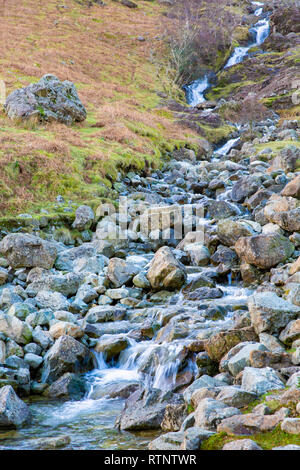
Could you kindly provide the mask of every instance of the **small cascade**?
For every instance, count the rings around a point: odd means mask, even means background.
[[[232,139],[228,140],[225,144],[215,151],[216,154],[222,156],[223,156],[227,155],[234,146],[240,139],[240,137],[239,137]]]
[[[194,81],[188,85],[186,85],[182,88],[185,90],[186,98],[188,104],[195,107],[196,105],[205,101],[204,94],[204,93],[208,88],[210,86],[209,81],[207,76],[203,76],[205,77],[198,79]]]
[[[270,25],[268,17],[260,20],[249,30],[254,36],[254,41],[247,46],[243,47],[236,47],[232,55],[229,59],[227,63],[225,64],[224,69],[228,68],[242,62],[247,55],[249,50],[253,47],[260,45],[265,41],[269,34],[270,29]],[[259,7],[255,10],[254,15],[259,18],[263,13],[263,4],[259,2],[252,2],[252,4]]]

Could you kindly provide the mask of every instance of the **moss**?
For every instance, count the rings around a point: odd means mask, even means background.
[[[300,435],[294,435],[286,433],[282,431],[279,424],[273,431],[262,433],[255,434],[251,436],[228,436],[225,432],[214,434],[216,435],[212,436],[207,440],[202,443],[201,450],[221,450],[225,444],[231,441],[249,438],[256,442],[260,446],[265,450],[270,450],[274,447],[284,446],[290,444],[300,445]]]

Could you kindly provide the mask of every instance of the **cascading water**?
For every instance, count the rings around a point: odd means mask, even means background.
[[[270,26],[268,16],[267,18],[262,19],[255,24],[250,30],[254,37],[254,42],[250,43],[247,47],[236,47],[233,54],[223,68],[228,68],[237,64],[243,61],[243,60],[247,55],[249,50],[253,47],[260,45],[265,41],[269,34]],[[255,10],[254,15],[258,17],[263,14],[263,9],[261,6]],[[252,2],[253,5],[264,5],[257,2]]]
[[[186,99],[189,105],[194,106],[205,101],[204,94],[205,90],[210,86],[209,81],[207,75],[202,78],[194,81],[190,84],[183,87],[185,91],[186,97]]]

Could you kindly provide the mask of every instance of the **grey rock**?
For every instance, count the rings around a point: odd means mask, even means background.
[[[31,415],[28,406],[17,396],[15,392],[11,386],[5,386],[0,389],[0,428],[18,428],[30,421]]]
[[[86,119],[86,111],[79,98],[75,87],[73,83],[67,80],[62,82],[54,75],[48,74],[42,77],[39,82],[31,84],[27,87],[18,89],[12,92],[7,98],[5,104],[5,109],[8,116],[13,119],[15,118],[28,119],[36,116],[40,119],[50,121],[55,120],[69,125],[76,121],[80,122]]]
[[[261,395],[271,390],[276,390],[285,388],[285,384],[283,382],[279,377],[275,370],[269,367],[259,369],[259,368],[247,367],[244,369],[241,388],[246,391],[257,395]]]
[[[54,245],[38,237],[31,235],[18,233],[20,234],[9,234],[0,242],[0,252],[6,257],[13,268],[28,267],[39,267],[49,269],[53,266],[57,255],[57,251]]]

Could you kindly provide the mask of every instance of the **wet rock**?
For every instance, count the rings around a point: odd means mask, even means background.
[[[248,305],[252,324],[258,335],[263,332],[267,332],[271,334],[280,332],[289,322],[298,316],[300,312],[300,308],[279,297],[273,292],[263,292],[259,293],[256,293],[249,298]]]
[[[153,389],[148,391],[143,390],[139,390],[132,394],[126,402],[124,410],[116,421],[116,425],[120,430],[134,431],[152,429],[160,429],[164,416],[167,405],[176,404],[182,404],[182,399],[180,395],[173,394],[172,392],[163,392],[159,390]]]
[[[13,428],[18,428],[22,426],[30,421],[31,417],[30,411],[28,407],[16,394],[14,390],[11,386],[7,385],[0,389],[0,428],[8,429]]]
[[[222,450],[227,450],[232,451],[237,450],[235,451],[247,450],[245,451],[254,450],[263,450],[257,443],[250,439],[239,439],[241,440],[232,441],[228,443],[223,446]]]
[[[64,335],[58,339],[45,355],[42,371],[42,382],[50,384],[54,382],[67,372],[77,373],[86,371],[92,369],[92,359],[91,354],[88,348],[70,336]]]
[[[114,390],[110,392],[109,393],[110,398],[121,398],[125,399],[129,398],[131,394],[132,394],[138,390],[140,386],[140,384],[136,382],[132,382],[134,383],[124,384],[120,383],[119,385],[114,385]]]
[[[69,399],[78,400],[82,399],[85,395],[87,391],[85,380],[79,376],[73,373],[68,372],[51,384],[47,391],[47,395],[49,398],[62,399]]]
[[[210,255],[209,250],[200,242],[196,243],[194,243],[185,245],[184,250],[190,258],[192,265],[197,266],[205,266],[209,263]]]
[[[275,233],[276,234],[259,235],[248,237],[241,237],[235,244],[235,251],[240,258],[248,263],[263,269],[269,269],[279,263],[284,261],[289,258],[294,251],[294,246],[288,238]]]
[[[174,405],[167,405],[161,426],[162,430],[165,431],[179,431],[181,428],[183,422],[187,415],[187,409],[185,404],[176,404]]]
[[[77,230],[82,231],[86,230],[90,228],[94,220],[95,216],[93,211],[90,207],[86,205],[81,205],[83,206],[78,207],[75,214],[76,216],[75,220],[72,225],[73,228]]]
[[[18,118],[25,120],[33,117],[37,117],[42,120],[51,121],[55,120],[69,125],[76,121],[80,122],[86,119],[86,111],[79,98],[75,87],[73,83],[69,81],[65,81],[61,82],[55,75],[47,74],[42,77],[39,82],[30,84],[29,86],[15,90],[8,96],[5,105],[5,109],[8,116],[13,119]]]
[[[70,444],[71,440],[69,436],[58,436],[60,437],[42,438],[35,441],[34,440],[34,445],[36,449],[43,450],[51,450],[60,449],[65,447]]]
[[[222,290],[218,288],[201,287],[196,289],[191,292],[185,293],[185,297],[189,300],[195,300],[210,299],[214,299],[223,297],[223,292]]]
[[[234,415],[239,415],[240,411],[234,407],[230,407],[223,403],[219,401],[209,398],[204,398],[199,404],[195,412],[195,423],[198,427],[214,431],[218,425],[221,421]]]
[[[281,380],[275,370],[269,367],[258,369],[260,368],[246,367],[243,373],[241,389],[246,391],[255,394],[259,396],[271,390],[283,389],[285,386],[284,382]]]
[[[33,235],[18,233],[20,234],[9,234],[0,242],[0,253],[5,256],[13,268],[32,267],[39,267],[49,269],[53,266],[57,255],[57,251],[53,244]]]
[[[109,361],[114,358],[115,358],[125,349],[129,346],[129,342],[127,338],[123,335],[118,336],[116,335],[103,335],[96,345],[95,350],[98,353],[103,353],[106,360]]]
[[[161,247],[156,253],[150,265],[147,276],[153,289],[157,289],[161,288],[172,289],[178,289],[185,283],[186,279],[186,274],[184,266],[179,262],[177,260],[173,254],[170,248],[166,247]]]
[[[31,369],[36,369],[42,364],[43,360],[44,359],[40,356],[32,353],[26,353],[24,357],[25,362],[29,365]]]

